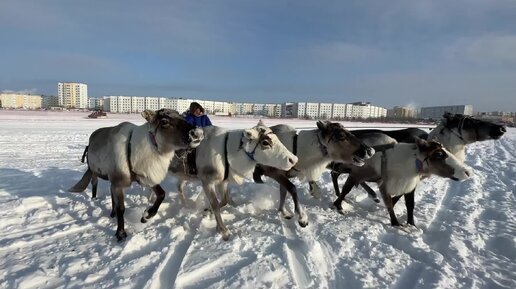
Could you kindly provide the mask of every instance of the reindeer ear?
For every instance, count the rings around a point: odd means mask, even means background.
[[[316,123],[318,128],[322,131],[325,131],[327,129],[328,123],[327,121],[317,121],[317,123]]]
[[[265,125],[262,120],[263,119],[260,119],[257,125],[258,126],[265,126]]]
[[[143,118],[147,120],[147,122],[151,123],[155,121],[156,113],[155,111],[146,109],[148,110],[144,110],[141,114]]]
[[[256,130],[252,129],[247,129],[245,130],[244,131],[244,137],[250,140],[252,140],[256,138],[255,136]]]

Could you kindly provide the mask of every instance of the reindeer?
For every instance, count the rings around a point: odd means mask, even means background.
[[[159,207],[164,198],[165,193],[160,184],[166,176],[170,162],[174,155],[175,150],[198,146],[204,137],[203,131],[189,124],[175,111],[167,109],[162,109],[157,111],[145,110],[141,115],[147,120],[145,124],[138,126],[127,121],[113,127],[100,128],[93,132],[89,139],[89,143],[85,151],[88,167],[81,180],[71,188],[69,192],[81,192],[85,190],[90,180],[93,188],[93,195],[96,196],[98,177],[107,180],[111,183],[112,210],[110,216],[117,216],[117,227],[115,235],[119,241],[125,240],[127,236],[124,227],[124,188],[129,187],[134,180],[143,186],[151,187],[157,197],[153,205],[144,212],[141,222],[145,222],[156,214]]]
[[[389,213],[392,226],[400,226],[395,214],[393,208],[401,196],[405,196],[405,202],[407,210],[407,224],[415,226],[413,215],[414,207],[414,193],[416,188],[422,177],[426,177],[431,175],[435,175],[451,179],[457,181],[465,180],[471,175],[471,171],[457,158],[451,153],[444,148],[442,144],[434,141],[426,141],[416,137],[414,144],[402,143],[387,145],[381,147],[377,147],[377,153],[371,158],[367,160],[364,166],[360,167],[350,167],[351,171],[348,178],[357,184],[366,181],[370,181],[378,183],[382,197]],[[344,198],[345,194],[340,194],[334,204],[338,211],[342,213],[342,208],[341,204]]]
[[[205,140],[195,149],[195,159],[196,173],[189,169],[186,163],[176,159],[171,163],[169,171],[179,177],[179,195],[183,195],[182,186],[184,179],[197,179],[201,180],[204,192],[209,201],[217,223],[217,230],[224,240],[229,240],[231,233],[224,224],[220,214],[220,205],[216,193],[223,194],[223,204],[230,201],[227,188],[228,183],[241,184],[245,178],[250,178],[256,165],[260,164],[284,170],[289,170],[297,163],[298,158],[285,147],[271,129],[259,121],[255,127],[243,130],[229,130],[215,126],[204,127]]]
[[[499,139],[507,131],[504,126],[492,123],[487,121],[476,119],[472,117],[460,114],[453,115],[449,113],[445,113],[439,125],[431,131],[427,139],[434,140],[440,143],[449,151],[463,163],[465,159],[465,151],[466,145],[479,141],[494,140]],[[342,188],[340,195],[337,179],[341,173],[348,173],[353,169],[349,165],[343,164],[338,164],[333,166],[331,175],[335,190],[337,196],[345,197],[351,190],[355,186],[359,184],[363,186],[371,197],[375,200],[376,194],[365,182],[357,183],[354,178],[348,178]],[[411,133],[404,135],[404,142],[414,142],[413,139],[418,135],[411,131]],[[389,133],[387,130],[385,133]]]
[[[374,153],[374,149],[366,145],[339,123],[326,121],[317,121],[317,129],[300,131],[298,135],[295,129],[287,125],[279,125],[271,127],[283,144],[298,156],[298,162],[291,170],[283,170],[271,167],[260,165],[256,167],[253,179],[258,183],[262,183],[261,176],[265,175],[274,179],[280,184],[280,198],[279,211],[284,218],[291,219],[292,213],[284,207],[287,190],[293,198],[295,212],[298,217],[298,222],[301,227],[305,227],[308,223],[308,219],[306,215],[298,201],[297,190],[295,186],[289,179],[295,177],[303,178],[314,182],[319,179],[328,164],[333,161],[339,161],[349,163],[358,166],[363,165],[365,160],[371,157]]]

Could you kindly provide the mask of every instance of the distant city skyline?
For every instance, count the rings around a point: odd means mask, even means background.
[[[0,90],[27,91],[40,94],[57,94],[56,83],[65,81],[87,83],[90,97],[113,95],[139,95],[209,99],[219,101],[273,103],[306,101],[336,103],[366,101],[382,107],[405,106],[419,107],[471,104],[475,111],[516,111],[516,1],[491,0],[423,1],[416,0],[319,2],[314,1],[62,1],[21,0],[0,2],[0,36],[4,44],[0,49]]]

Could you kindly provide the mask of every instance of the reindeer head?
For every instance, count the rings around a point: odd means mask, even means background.
[[[506,131],[505,127],[488,121],[477,119],[467,115],[457,114],[445,113],[441,122],[444,127],[448,129],[467,144],[479,141],[494,139],[499,139]]]
[[[439,142],[433,141],[426,141],[416,137],[416,144],[418,152],[416,155],[416,167],[422,174],[432,174],[458,181],[464,180],[470,177],[472,173],[471,169],[458,160],[455,156],[444,148]]]
[[[246,152],[248,156],[259,164],[274,167],[283,170],[290,170],[297,162],[297,157],[288,150],[279,140],[269,127],[265,126],[261,120],[260,120],[256,126],[252,128],[244,130],[241,142],[241,148]]]
[[[345,128],[339,123],[327,121],[318,121],[317,125],[319,129],[319,140],[321,148],[332,160],[337,161],[341,161],[345,163],[350,163],[361,167],[366,159],[368,159],[374,155],[374,149],[366,145],[358,138]]]
[[[148,121],[150,128],[149,134],[153,134],[156,143],[161,152],[187,148],[193,148],[198,146],[204,137],[202,129],[196,128],[187,122],[180,114],[173,110],[169,109],[161,109],[156,111],[146,110],[141,115]]]

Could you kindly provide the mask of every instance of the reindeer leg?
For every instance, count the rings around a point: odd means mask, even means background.
[[[380,191],[385,204],[389,213],[389,214],[391,221],[391,225],[394,226],[400,226],[393,209],[394,203],[393,205],[393,200],[390,195],[388,195],[386,191],[384,186],[383,185],[380,187]]]
[[[289,192],[292,197],[294,204],[295,212],[298,216],[298,222],[301,227],[306,227],[308,224],[308,220],[307,216],[302,207],[299,203],[297,192],[297,190],[294,184],[285,176],[281,175],[276,178],[280,185],[280,191],[282,187],[284,189],[285,189]]]
[[[127,234],[124,227],[124,215],[125,211],[124,196],[123,188],[115,186],[116,185],[111,184],[111,192],[114,203],[117,219],[117,228],[115,236],[119,242],[123,241],[127,238]]]
[[[309,181],[309,190],[311,195],[315,198],[319,199],[321,196],[321,190],[319,186],[316,181]]]
[[[92,199],[96,199],[97,197],[97,192],[98,178],[97,174],[93,173],[92,176],[91,182],[92,186]]]
[[[113,192],[113,190],[112,188],[110,192],[111,198],[112,203],[111,201],[112,209],[110,215],[111,218],[114,218],[116,215],[116,203]]]
[[[407,209],[407,223],[410,225],[415,226],[413,212],[414,214],[414,204],[415,206],[414,195],[415,189],[409,193],[404,195],[406,207]]]
[[[186,208],[186,200],[184,194],[184,190],[186,183],[186,181],[181,178],[179,178],[178,181],[178,194],[181,202]]]
[[[342,188],[342,191],[335,202],[333,203],[339,213],[343,214],[342,203],[345,197],[351,190],[356,184],[356,182],[352,175],[349,175],[345,183]]]
[[[331,176],[332,182],[334,187],[335,193],[337,197],[340,195],[340,191],[338,181],[338,177],[339,177],[341,173],[337,172],[332,170],[330,174]]]
[[[216,195],[215,185],[211,183],[207,183],[203,182],[203,188],[205,193],[208,198],[214,215],[217,223],[217,230],[220,234],[221,232],[222,237],[225,241],[229,240],[231,234],[224,224],[220,214],[220,211],[219,202]]]
[[[287,191],[285,187],[280,184],[279,188],[280,192],[280,197],[279,208],[278,210],[284,218],[289,219],[291,219],[293,214],[287,209],[285,209],[284,205],[285,203]]]
[[[142,223],[146,223],[148,219],[149,219],[156,215],[157,212],[166,194],[162,187],[160,185],[156,185],[151,189],[155,192],[156,196],[156,199],[153,205],[144,211],[141,221]]]
[[[377,196],[375,191],[367,184],[364,182],[363,182],[359,184],[365,189],[368,194],[368,195],[374,202],[379,203],[380,201]]]
[[[218,191],[222,193],[222,201],[220,205],[220,207],[223,207],[229,204],[230,205],[234,207],[236,205],[232,198],[230,196],[228,187],[228,183],[224,181],[217,186],[218,190]]]

